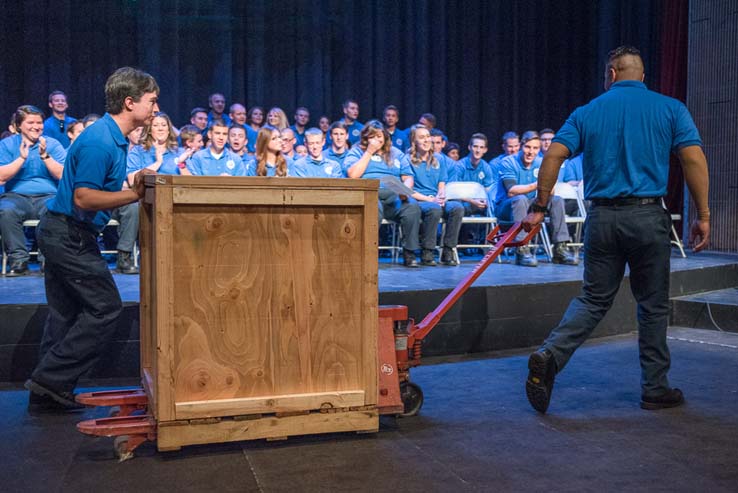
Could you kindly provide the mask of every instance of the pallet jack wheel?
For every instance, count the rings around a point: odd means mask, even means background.
[[[116,436],[114,440],[114,448],[120,462],[133,458],[134,452],[128,449],[129,440],[129,436],[125,435]]]
[[[400,386],[400,393],[404,408],[403,412],[398,416],[402,417],[409,417],[417,415],[423,404],[424,396],[421,387],[409,381],[407,382],[403,382]]]

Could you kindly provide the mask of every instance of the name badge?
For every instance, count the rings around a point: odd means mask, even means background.
[[[537,168],[533,170],[533,175],[537,180],[539,173],[539,168]]]
[[[355,138],[356,137],[360,135],[360,131],[356,129],[355,128],[352,132],[352,134]]]
[[[333,167],[331,166],[326,166],[324,169],[324,170],[327,175],[331,175],[333,170]]]
[[[400,161],[398,159],[394,159],[394,167],[399,168],[401,167]]]
[[[382,157],[376,154],[375,154],[371,156],[370,160],[376,162],[380,162],[382,161]]]
[[[235,164],[233,160],[228,160],[226,164],[226,168],[230,169],[228,170],[232,170],[235,168]]]
[[[478,175],[478,178],[481,180],[483,180],[485,177],[486,176],[484,172],[482,171],[480,171]]]

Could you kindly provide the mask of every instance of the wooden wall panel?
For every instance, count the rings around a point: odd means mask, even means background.
[[[710,192],[709,201],[711,209],[712,241],[711,249],[728,252],[738,252],[738,57],[735,52],[738,45],[738,7],[735,2],[726,0],[690,0],[689,57],[687,103],[701,134],[710,172]],[[694,207],[690,206],[690,218],[696,217]]]

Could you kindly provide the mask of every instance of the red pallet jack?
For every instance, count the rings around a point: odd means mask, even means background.
[[[422,389],[410,380],[410,368],[417,366],[421,363],[423,340],[473,283],[507,248],[526,245],[533,236],[538,233],[539,226],[530,231],[522,241],[514,241],[522,227],[518,222],[504,233],[499,233],[499,224],[487,235],[487,241],[492,245],[484,257],[441,303],[418,324],[408,317],[408,307],[401,305],[379,306],[378,343],[379,374],[378,379],[378,406],[380,414],[406,417],[417,415],[423,403]],[[76,425],[79,431],[88,435],[115,437],[115,449],[121,461],[131,458],[135,448],[146,441],[155,441],[157,426],[154,416],[147,414],[148,398],[144,389],[133,389],[84,393],[77,396],[77,401],[88,406],[117,406],[117,410],[111,413],[111,417],[84,421]]]

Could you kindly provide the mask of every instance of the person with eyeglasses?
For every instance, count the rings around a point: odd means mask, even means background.
[[[65,92],[58,90],[50,92],[48,99],[48,105],[52,112],[52,115],[44,121],[43,130],[43,134],[53,138],[59,142],[64,148],[68,148],[72,144],[67,134],[67,130],[69,126],[77,120],[65,114],[68,108],[67,98]]]

